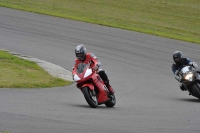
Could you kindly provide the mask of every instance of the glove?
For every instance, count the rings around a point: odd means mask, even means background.
[[[196,69],[198,69],[198,67],[197,63],[193,62],[190,62],[189,65]]]
[[[191,63],[190,61],[189,65],[193,67],[194,66],[192,61]]]
[[[175,73],[175,75],[178,75],[179,70],[178,69]]]
[[[177,74],[175,77],[175,78],[179,83],[181,80],[181,76],[180,78]]]

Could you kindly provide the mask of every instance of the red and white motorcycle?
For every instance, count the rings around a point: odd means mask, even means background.
[[[77,67],[75,75],[73,75],[73,78],[76,83],[77,83],[77,87],[81,90],[87,102],[92,108],[96,108],[97,106],[101,104],[105,104],[107,107],[111,107],[115,106],[116,102],[116,99],[114,94],[109,95],[109,91],[104,82],[96,71],[92,70],[92,68],[90,68],[89,64],[80,63]]]

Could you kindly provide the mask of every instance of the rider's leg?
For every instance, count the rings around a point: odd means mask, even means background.
[[[102,79],[105,83],[111,95],[112,94],[114,93],[114,91],[110,84],[109,85],[109,80],[107,75],[105,71],[103,70],[99,70],[98,74],[99,74]]]
[[[107,75],[105,71],[101,69],[101,71],[100,69],[98,73],[102,79],[105,83],[107,85],[109,85],[109,80]]]

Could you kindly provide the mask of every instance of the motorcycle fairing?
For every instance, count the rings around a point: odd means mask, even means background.
[[[76,81],[79,81],[80,79],[80,78],[76,73],[73,78],[75,82]]]
[[[77,66],[76,73],[73,78],[74,78],[74,81],[79,82],[83,82],[89,79],[86,78],[88,77],[92,74],[92,70],[93,69],[89,68],[89,64],[81,63]]]
[[[90,88],[89,89],[93,91],[94,89],[94,85],[91,83],[86,83],[82,85],[81,88],[86,87],[86,86]]]
[[[100,104],[105,102],[110,99],[108,97],[108,92],[109,92],[107,88],[103,82],[103,81],[99,75],[97,74],[96,74],[92,76],[92,79],[94,84],[96,88],[100,88],[98,89],[99,93],[97,93],[97,96],[98,102]],[[94,78],[95,77],[97,78]]]
[[[198,73],[196,73],[194,79],[198,81],[199,84],[200,82],[200,74]]]
[[[98,74],[95,74],[91,77],[96,88],[100,88],[98,89],[99,93],[97,93],[97,97],[98,101],[99,104],[103,103],[108,100],[109,100],[108,97],[108,90],[104,84],[101,78]]]
[[[84,79],[85,78],[92,74],[92,69],[87,69],[84,75]]]
[[[193,69],[193,68],[189,66],[186,66],[181,69],[179,75],[180,73],[180,75],[183,79],[181,82],[190,93],[191,94],[195,97],[200,98],[199,95],[200,92],[199,92],[197,88],[198,88],[200,87],[199,85],[200,81],[200,77],[199,73],[198,73],[194,70]],[[182,77],[185,77],[185,75],[189,74],[191,74],[189,73],[193,74],[192,78],[191,80],[187,80]]]

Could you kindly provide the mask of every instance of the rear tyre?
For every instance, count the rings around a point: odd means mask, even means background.
[[[81,90],[83,90],[83,93],[85,98],[87,102],[90,106],[90,107],[95,108],[98,106],[98,103],[96,95],[94,95],[90,89],[88,88],[90,87],[85,87]]]
[[[116,99],[114,94],[113,94],[109,96],[109,100],[104,104],[108,107],[112,107],[115,106],[116,103]]]

